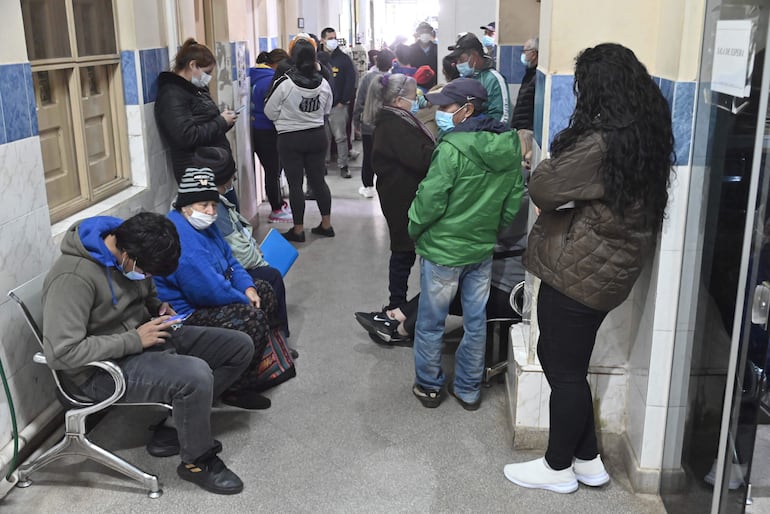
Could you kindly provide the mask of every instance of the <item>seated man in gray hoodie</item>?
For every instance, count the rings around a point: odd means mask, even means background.
[[[181,325],[170,319],[176,312],[158,299],[151,275],[164,276],[176,270],[180,253],[180,242],[174,225],[161,214],[140,213],[125,221],[112,217],[93,217],[74,224],[65,234],[61,247],[62,253],[45,279],[43,290],[44,325],[44,352],[50,367],[64,371],[86,396],[96,400],[107,398],[114,390],[114,383],[106,372],[84,365],[97,360],[114,360],[121,368],[126,381],[125,402],[160,402],[172,404],[173,413],[169,425],[157,427],[147,449],[154,456],[180,455],[182,461],[176,469],[180,477],[216,494],[237,494],[243,490],[243,482],[216,456],[222,449],[221,443],[212,438],[210,420],[212,402],[242,374],[252,359],[254,348],[249,336],[239,331]]]

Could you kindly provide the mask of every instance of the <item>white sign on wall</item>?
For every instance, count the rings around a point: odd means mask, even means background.
[[[750,96],[750,87],[754,56],[753,36],[754,24],[752,20],[719,20],[717,24],[711,83],[711,90],[742,98]]]

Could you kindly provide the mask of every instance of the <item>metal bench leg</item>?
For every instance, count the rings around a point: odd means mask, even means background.
[[[17,471],[18,481],[17,486],[22,488],[29,487],[32,482],[29,478],[30,474],[42,468],[51,462],[65,456],[76,455],[85,457],[112,469],[142,484],[147,490],[150,498],[159,498],[162,494],[162,490],[159,485],[157,476],[146,473],[118,456],[89,441],[83,433],[76,428],[80,427],[84,429],[85,416],[80,415],[76,412],[67,413],[65,424],[68,428],[64,439],[44,453],[33,462],[20,467]]]

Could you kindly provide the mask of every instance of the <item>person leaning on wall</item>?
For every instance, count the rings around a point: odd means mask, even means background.
[[[630,49],[617,44],[601,44],[580,53],[576,59],[574,79],[576,105],[567,128],[557,134],[550,148],[552,158],[542,161],[531,175],[529,186],[530,199],[540,211],[529,236],[525,264],[527,269],[541,280],[537,301],[539,336],[537,353],[551,391],[549,404],[550,420],[548,446],[544,457],[530,461],[505,465],[504,477],[520,486],[568,493],[576,491],[579,483],[598,487],[611,481],[598,452],[592,393],[586,377],[598,330],[607,314],[625,300],[655,248],[664,217],[674,153],[671,115],[668,103],[646,69]]]
[[[196,149],[203,146],[214,146],[224,148],[232,155],[232,149],[225,135],[233,126],[238,117],[237,113],[229,108],[221,112],[211,97],[208,88],[217,61],[209,48],[191,39],[186,39],[174,59],[173,71],[160,73],[158,77],[158,93],[154,108],[155,118],[160,132],[170,149],[173,172],[178,184],[186,169],[192,165],[193,156]],[[237,205],[237,198],[233,192],[229,198]]]

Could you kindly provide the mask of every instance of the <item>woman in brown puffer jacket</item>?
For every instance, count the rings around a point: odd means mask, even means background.
[[[597,331],[607,313],[625,300],[654,248],[663,221],[673,157],[673,139],[669,106],[655,83],[631,50],[616,44],[603,44],[584,50],[576,60],[574,87],[576,106],[568,127],[557,135],[551,146],[552,159],[543,160],[533,173],[528,187],[531,199],[541,212],[529,236],[526,268],[541,279],[537,308],[539,329],[538,356],[551,389],[549,443],[544,459],[504,466],[505,477],[518,485],[567,493],[577,490],[578,481],[594,487],[610,481],[598,453],[591,392],[586,378]]]

